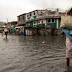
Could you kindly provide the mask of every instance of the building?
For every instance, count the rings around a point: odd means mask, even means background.
[[[11,21],[13,22],[9,22],[7,23],[7,27],[16,27],[17,21]]]
[[[5,24],[5,22],[0,22],[0,32],[4,32],[3,31],[5,27],[6,22]]]
[[[25,26],[26,18],[25,16],[27,15],[23,14],[18,16],[17,15],[18,22],[18,26]]]
[[[11,21],[13,22],[8,22],[6,25],[6,26],[9,30],[9,33],[13,33],[14,31],[15,26],[16,28],[17,22],[18,21]]]
[[[37,27],[41,28],[42,29],[42,27],[53,27],[54,29],[59,29],[60,28],[61,18],[62,15],[65,15],[65,13],[62,12],[59,12],[59,9],[57,9],[55,11],[49,10],[46,9],[46,10],[34,10],[35,11],[29,12],[29,13],[22,14],[17,17],[18,18],[18,23],[20,27],[20,25],[24,26],[26,30],[27,29],[28,30],[29,29],[29,32],[31,30],[32,32],[31,33],[34,32],[32,31],[33,29],[36,29],[37,30]],[[32,30],[31,30],[32,29]]]

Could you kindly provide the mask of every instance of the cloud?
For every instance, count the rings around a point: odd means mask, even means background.
[[[9,20],[7,21],[12,21],[17,20],[17,14],[18,16],[21,12],[21,9],[12,7],[5,7],[1,6],[0,9],[0,21],[5,21],[5,23],[7,18]]]
[[[25,13],[38,9],[50,9],[51,7],[51,9],[55,8],[59,8],[65,10],[66,10],[71,7],[72,3],[72,0],[0,0],[0,17],[5,18],[8,18],[10,20],[17,20],[17,16],[21,14]],[[5,19],[5,20],[6,20],[7,19]]]
[[[0,21],[5,21],[6,23],[6,19],[7,17],[9,22],[10,21],[17,20],[17,16],[24,13],[28,12],[35,9],[35,6],[34,6],[27,1],[21,0],[4,0],[0,1]]]
[[[31,3],[34,4],[40,8],[46,9],[47,8],[54,8],[67,9],[70,7],[71,7],[72,3],[72,1],[70,0],[30,0]]]

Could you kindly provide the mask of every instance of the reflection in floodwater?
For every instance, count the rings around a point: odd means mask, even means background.
[[[0,72],[70,72],[72,71],[70,66],[68,69],[66,66],[65,50],[65,37],[57,36],[52,37],[51,35],[51,37],[45,36],[46,37],[42,36],[44,37],[38,36],[39,37],[35,36],[12,36],[14,35],[10,36],[9,34],[8,39],[8,40],[3,39],[1,35],[0,36]],[[71,67],[72,65],[72,61],[70,65]]]

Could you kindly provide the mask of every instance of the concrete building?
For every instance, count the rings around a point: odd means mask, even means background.
[[[13,22],[9,22],[7,23],[7,27],[16,27],[17,21],[11,21]]]
[[[18,21],[18,25],[20,26],[21,25],[27,28],[27,29],[30,28],[28,29],[32,28],[35,29],[33,28],[40,27],[46,27],[50,26],[51,28],[51,26],[55,29],[59,29],[60,28],[61,18],[62,15],[65,15],[65,13],[61,12],[59,12],[59,9],[54,10],[56,11],[49,10],[45,9],[47,10],[35,10],[31,12],[19,15],[18,17],[17,15]]]

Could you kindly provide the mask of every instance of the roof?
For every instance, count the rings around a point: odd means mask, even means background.
[[[46,11],[44,10],[34,10],[27,13],[24,13],[17,16],[17,17],[30,13],[36,11]]]
[[[48,10],[48,13],[53,14],[55,14],[57,12],[55,11]]]
[[[21,14],[22,15],[16,16],[18,17],[23,15],[28,14],[35,11],[46,11],[47,10],[47,12],[51,14],[55,14],[56,12],[56,10],[50,10],[46,9],[44,10],[34,10],[30,12]],[[64,12],[58,12],[62,14]]]

